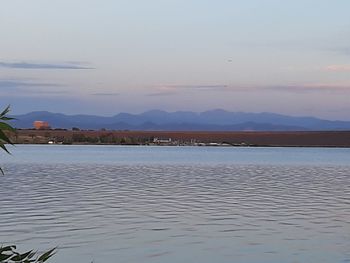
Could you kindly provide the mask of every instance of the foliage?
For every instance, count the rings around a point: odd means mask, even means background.
[[[8,117],[7,113],[8,114],[10,110],[10,106],[7,106],[5,110],[3,110],[0,114],[0,148],[1,148],[5,151],[10,154],[10,153],[6,147],[5,144],[12,144],[12,143],[8,137],[5,132],[8,131],[14,131],[14,128],[12,127],[7,123],[6,122],[13,119],[13,118]],[[0,171],[3,175],[3,171],[0,167]]]
[[[41,255],[36,252],[33,252],[33,250],[28,251],[24,253],[20,253],[16,251],[16,246],[12,245],[10,246],[0,247],[0,263],[41,263],[45,262],[51,257],[55,254],[55,248],[43,253]]]
[[[51,257],[55,254],[56,248],[50,250],[40,255],[32,250],[28,251],[24,253],[20,253],[16,251],[16,246],[13,245],[9,246],[4,247],[0,246],[0,263],[43,263],[47,261]],[[6,134],[6,131],[15,131],[15,129],[8,124],[7,121],[14,119],[7,116],[10,110],[9,105],[5,110],[0,113],[0,148],[10,154],[10,153],[4,144],[12,144],[12,143]],[[0,171],[3,175],[3,171],[0,167]]]

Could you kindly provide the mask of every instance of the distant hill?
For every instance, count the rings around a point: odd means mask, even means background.
[[[272,113],[257,113],[231,112],[218,109],[199,113],[183,111],[171,112],[156,110],[149,111],[139,114],[120,113],[111,117],[106,117],[90,115],[68,115],[57,113],[52,113],[43,111],[14,116],[17,120],[12,123],[16,128],[33,128],[33,122],[37,120],[48,121],[52,128],[62,128],[71,129],[73,126],[81,129],[92,129],[96,130],[104,128],[111,130],[141,130],[178,131],[182,130],[195,131],[242,131],[246,130],[255,131],[303,131],[312,130],[317,131],[346,130],[350,130],[350,122],[342,121],[332,121],[320,119],[312,117],[295,117]]]

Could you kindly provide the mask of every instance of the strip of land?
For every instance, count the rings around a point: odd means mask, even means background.
[[[65,130],[61,129],[49,130],[42,130],[22,129],[11,135],[12,141],[16,144],[100,144],[123,145],[182,145],[205,146],[267,146],[276,147],[280,146],[291,147],[350,147],[350,131],[338,131],[328,132],[309,131],[293,132],[256,132],[252,131],[242,132],[189,132],[185,131],[181,132],[157,131],[109,131],[103,130],[99,131],[85,130]]]

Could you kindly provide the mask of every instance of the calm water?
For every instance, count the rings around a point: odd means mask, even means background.
[[[83,146],[17,146],[11,149],[13,156],[0,156],[7,176],[1,178],[0,199],[0,243],[17,243],[21,249],[59,247],[58,253],[51,262],[142,262],[192,263],[267,262],[350,262],[350,149],[296,148],[143,147]]]

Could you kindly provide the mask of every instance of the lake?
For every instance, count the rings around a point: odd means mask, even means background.
[[[160,262],[173,263],[184,262],[193,263],[266,262],[270,263],[291,262],[350,262],[350,149],[316,148],[153,147],[148,146],[74,146],[52,145],[18,145],[10,148],[13,155],[9,156],[2,154],[0,159],[6,175],[1,178],[0,199],[0,244],[17,244],[20,250],[31,249],[46,249],[58,246],[58,252],[49,262],[70,262],[81,263],[92,262]]]

